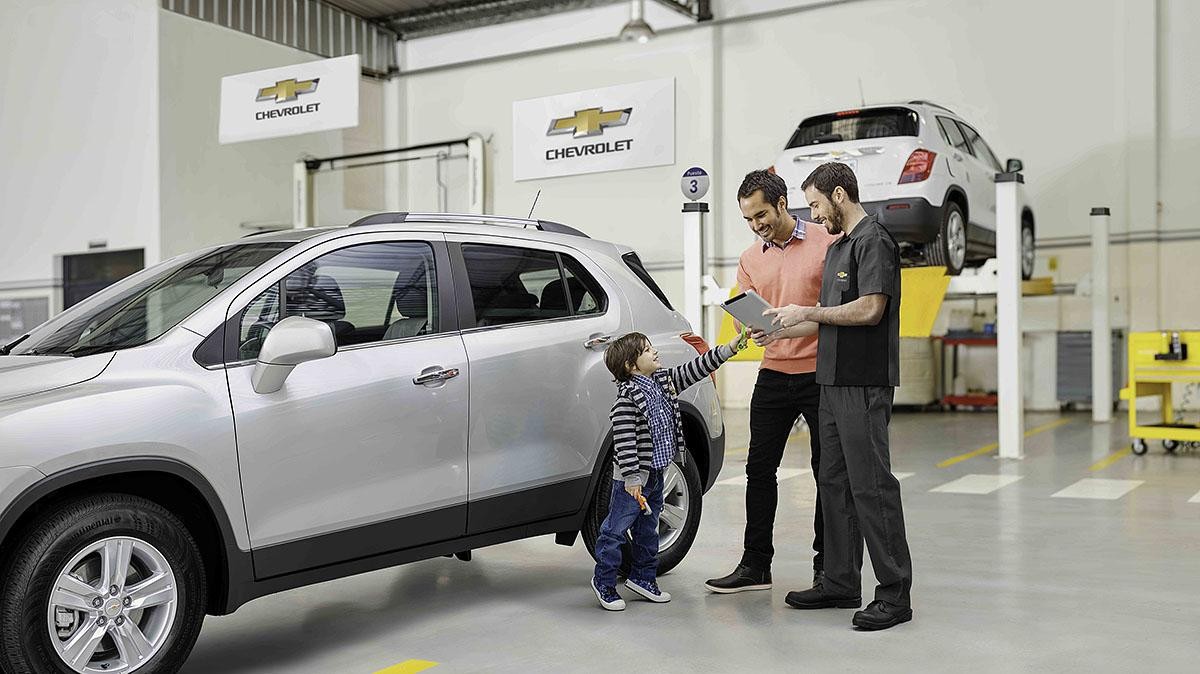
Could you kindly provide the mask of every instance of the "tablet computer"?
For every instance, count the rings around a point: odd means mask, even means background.
[[[772,307],[768,302],[753,290],[749,290],[734,297],[722,303],[721,307],[742,324],[769,334],[773,333],[781,329],[782,325],[774,325],[769,317],[763,316],[763,312]]]

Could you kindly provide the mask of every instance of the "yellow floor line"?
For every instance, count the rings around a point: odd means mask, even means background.
[[[1132,449],[1127,447],[1115,453],[1114,453],[1091,466],[1090,471],[1100,471],[1105,469],[1120,460],[1132,454]]]
[[[378,671],[373,674],[415,674],[437,666],[439,663],[415,659],[406,661]]]
[[[951,458],[937,464],[937,468],[945,468],[969,459],[995,452],[999,447],[998,443],[992,443],[974,451]],[[1061,419],[1056,421],[1036,427],[1025,432],[1023,436],[1027,437],[1071,423],[1071,419]]]

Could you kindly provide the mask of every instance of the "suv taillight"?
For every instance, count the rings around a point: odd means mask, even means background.
[[[910,155],[899,179],[899,184],[918,182],[928,179],[933,169],[936,152],[924,149],[916,149]]]
[[[700,336],[690,332],[684,332],[678,336],[690,345],[697,351],[698,355],[702,355],[706,353],[710,350],[709,344]],[[716,382],[715,373],[711,373],[710,378],[715,385]]]

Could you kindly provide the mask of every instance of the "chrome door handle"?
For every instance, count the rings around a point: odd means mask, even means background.
[[[449,380],[459,375],[459,370],[455,368],[445,369],[418,376],[413,379],[414,385],[424,385]]]
[[[612,342],[613,338],[611,335],[605,335],[590,339],[584,342],[583,347],[589,349]]]

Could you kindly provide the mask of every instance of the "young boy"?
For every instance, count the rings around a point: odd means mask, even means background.
[[[626,530],[631,532],[633,559],[626,587],[652,602],[665,603],[671,596],[656,585],[659,516],[663,503],[663,473],[670,462],[685,449],[677,395],[715,371],[745,345],[745,333],[681,366],[664,371],[658,359],[658,353],[644,334],[634,332],[621,337],[607,347],[604,362],[617,381],[617,395],[610,414],[613,426],[614,448],[613,484],[608,515],[602,524],[595,551],[598,560],[592,581],[592,588],[603,608],[613,611],[624,610],[625,603],[615,588]]]

